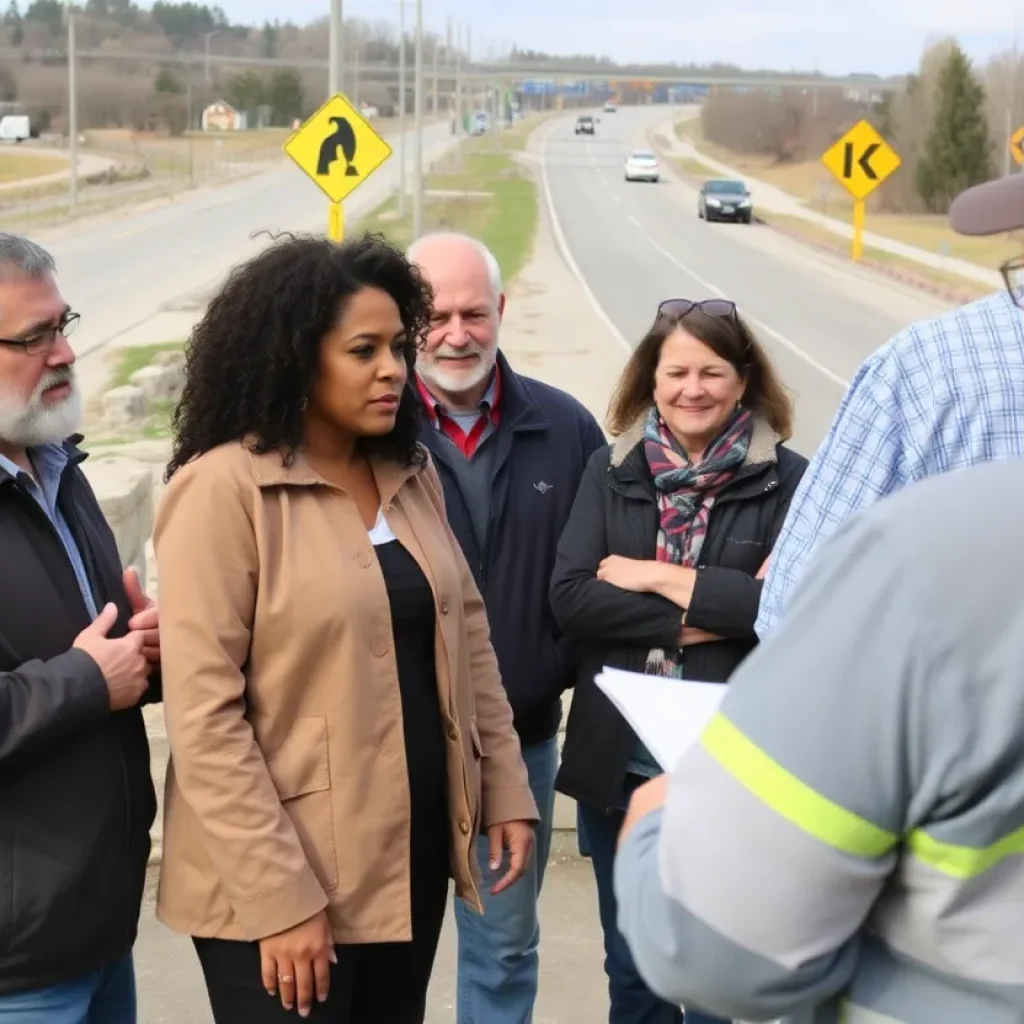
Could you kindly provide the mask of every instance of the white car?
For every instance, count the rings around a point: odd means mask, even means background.
[[[660,170],[658,162],[655,156],[652,152],[644,150],[637,150],[630,154],[625,163],[625,181],[639,181],[658,182],[660,178]]]

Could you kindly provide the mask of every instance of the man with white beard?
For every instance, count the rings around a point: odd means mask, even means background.
[[[590,456],[607,442],[595,418],[569,394],[514,372],[499,350],[499,330],[506,303],[497,259],[479,242],[466,236],[444,233],[422,237],[407,253],[434,289],[434,320],[418,359],[416,385],[426,414],[423,435],[444,486],[448,517],[485,601],[493,643],[540,816],[532,863],[525,877],[510,889],[501,884],[504,851],[484,837],[478,839],[485,914],[480,919],[457,900],[455,912],[459,935],[458,1024],[524,1024],[532,1019],[539,970],[537,902],[550,847],[562,692],[574,685],[578,664],[572,645],[559,632],[550,609],[548,593],[557,546]]]
[[[76,445],[82,403],[68,339],[79,321],[60,294],[51,256],[26,238],[0,232],[0,937],[0,1024],[134,1024],[136,1017],[132,953],[144,884],[155,801],[140,703],[159,699],[159,637],[156,605],[145,597],[133,569],[122,573],[115,540],[79,464],[86,456]]]

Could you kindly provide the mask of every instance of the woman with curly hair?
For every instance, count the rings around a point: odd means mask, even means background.
[[[160,577],[165,708],[170,746],[158,915],[169,928],[193,936],[217,1024],[286,1021],[298,1014],[334,1024],[421,1022],[451,877],[464,900],[481,909],[473,838],[483,829],[508,849],[509,870],[497,885],[507,889],[524,871],[537,815],[490,641],[483,603],[447,522],[436,472],[417,443],[416,401],[406,384],[431,313],[430,291],[404,256],[379,237],[363,237],[338,246],[320,238],[288,237],[235,270],[190,338],[184,394],[175,416],[175,447],[154,533]]]

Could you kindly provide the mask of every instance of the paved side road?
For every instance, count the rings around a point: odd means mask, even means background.
[[[540,991],[534,1019],[535,1024],[569,1024],[576,1021],[597,1022],[607,1017],[607,1001],[603,967],[603,949],[596,909],[596,896],[589,862],[567,857],[551,861],[541,905],[541,968]],[[190,941],[167,930],[154,919],[152,901],[156,878],[152,877],[135,954],[140,1005],[139,1024],[213,1024],[201,973]],[[428,1004],[427,1024],[449,1024],[454,1021],[456,937],[453,915],[449,912],[437,958]]]

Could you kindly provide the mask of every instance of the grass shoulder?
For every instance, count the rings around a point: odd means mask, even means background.
[[[499,135],[476,137],[461,144],[457,152],[448,155],[426,179],[423,214],[425,231],[451,230],[469,234],[480,239],[492,250],[502,269],[504,279],[509,282],[521,271],[530,257],[538,224],[538,198],[536,186],[529,171],[515,157],[525,149],[530,134],[537,126],[538,120],[523,121]],[[391,197],[356,224],[357,230],[381,233],[403,249],[412,241],[411,197],[407,200],[405,216],[399,216],[398,197]]]

